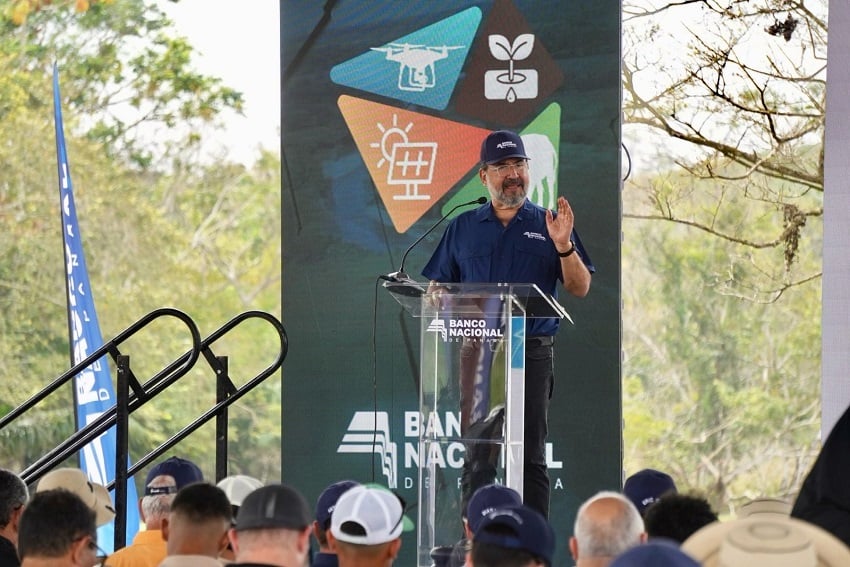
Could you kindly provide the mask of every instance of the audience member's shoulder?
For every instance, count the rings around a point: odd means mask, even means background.
[[[776,514],[757,515],[746,518],[714,523],[699,530],[682,544],[682,549],[702,563],[703,567],[775,567],[779,565],[822,567],[841,567],[850,565],[850,550],[833,535],[817,526],[797,519]]]
[[[661,540],[655,540],[631,548],[615,558],[609,567],[700,567],[699,563],[691,556],[682,550],[673,542]]]

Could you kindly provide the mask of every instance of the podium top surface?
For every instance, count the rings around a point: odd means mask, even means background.
[[[443,283],[438,286],[432,286],[427,282],[418,282],[411,280],[403,281],[385,281],[383,285],[398,303],[413,317],[429,317],[442,310],[451,310],[454,314],[485,315],[500,315],[506,302],[511,306],[511,310],[528,318],[555,318],[572,320],[564,307],[552,295],[542,292],[536,284],[520,283]]]

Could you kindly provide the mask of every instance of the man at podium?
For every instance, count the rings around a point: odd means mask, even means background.
[[[479,178],[488,191],[491,201],[452,219],[422,274],[435,285],[442,283],[518,283],[535,284],[544,292],[554,296],[560,283],[572,296],[583,297],[590,291],[591,275],[595,269],[574,228],[574,214],[567,200],[561,195],[557,201],[557,214],[529,200],[530,168],[535,167],[532,156],[527,155],[522,138],[514,132],[503,130],[490,133],[481,144]],[[548,517],[550,488],[545,455],[545,442],[548,431],[548,409],[554,382],[553,344],[560,322],[557,318],[530,318],[526,329],[525,394],[523,497],[525,504]],[[462,477],[463,504],[478,487],[494,482],[495,467],[483,474],[471,471],[471,460],[467,454]],[[479,418],[475,415],[473,386],[463,383],[469,374],[461,368],[461,430],[463,434]],[[467,357],[475,356],[474,347],[465,345],[461,350],[461,366]]]

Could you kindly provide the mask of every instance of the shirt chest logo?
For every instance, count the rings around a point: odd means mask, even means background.
[[[539,233],[535,232],[527,231],[522,234],[527,238],[535,240],[545,241],[547,240],[544,236]]]

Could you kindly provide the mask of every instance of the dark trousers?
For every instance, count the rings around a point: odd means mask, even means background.
[[[523,502],[548,518],[550,486],[546,463],[545,444],[548,433],[548,411],[554,383],[553,337],[533,337],[526,340],[525,374],[524,469]],[[462,505],[464,510],[470,496],[478,488],[495,481],[496,475],[494,454],[482,455],[480,451],[475,455],[470,455],[469,448],[462,472]],[[461,422],[462,432],[470,437],[477,437],[482,433],[489,434],[494,427],[498,429],[497,434],[501,434],[501,424],[498,420],[499,416],[490,415],[496,421],[476,431],[476,424],[471,424],[468,416],[471,390],[468,384],[461,384]],[[462,351],[462,366],[472,364],[475,353],[471,350]],[[462,370],[462,378],[471,374]]]

